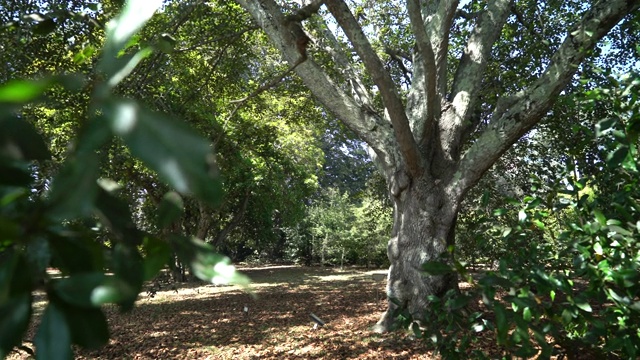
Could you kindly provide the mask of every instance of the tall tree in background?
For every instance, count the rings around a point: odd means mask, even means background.
[[[158,50],[144,59],[114,90],[120,95],[139,100],[150,108],[181,118],[213,142],[225,192],[223,203],[214,208],[194,199],[184,199],[184,214],[172,225],[173,230],[197,236],[239,261],[248,254],[268,248],[282,238],[276,228],[295,223],[304,213],[303,199],[315,191],[322,152],[314,140],[321,129],[320,108],[304,93],[309,91],[294,81],[277,90],[284,92],[246,102],[237,110],[235,101],[251,89],[251,80],[257,70],[279,72],[279,55],[274,49],[264,52],[266,39],[247,26],[248,15],[235,4],[224,1],[192,2],[166,1],[162,8],[128,44],[128,51],[141,50],[151,45]],[[0,55],[7,65],[0,72],[2,82],[19,77],[39,78],[47,74],[81,73],[96,81],[102,76],[95,66],[104,37],[104,24],[121,8],[117,1],[93,2],[52,0],[36,2],[11,2],[0,5],[0,49],[6,49]],[[40,192],[46,191],[51,177],[66,158],[73,139],[87,115],[92,83],[88,82],[83,92],[51,91],[45,102],[23,108],[21,117],[34,124],[46,140],[54,159],[39,166]],[[112,179],[123,185],[121,193],[137,216],[137,224],[150,232],[155,227],[155,210],[169,188],[150,170],[126,151],[122,143],[115,139],[101,150],[101,175]],[[238,248],[246,249],[247,254],[239,254]],[[272,62],[275,69],[267,70]]]
[[[636,15],[640,0],[562,1],[543,3],[509,0],[459,2],[455,0],[426,0],[347,2],[340,0],[314,1],[302,7],[284,1],[266,0],[236,0],[252,16],[288,62],[295,65],[295,72],[326,108],[331,111],[371,148],[375,160],[387,181],[394,208],[394,226],[388,248],[390,268],[387,292],[392,301],[377,327],[382,332],[393,325],[393,313],[398,306],[405,307],[417,319],[426,310],[428,294],[438,295],[458,285],[454,276],[426,276],[420,269],[424,262],[436,259],[454,243],[454,230],[460,205],[467,193],[504,152],[544,117],[584,61],[591,56],[598,42],[626,17]]]

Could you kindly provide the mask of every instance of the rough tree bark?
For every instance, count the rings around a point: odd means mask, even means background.
[[[342,76],[334,79],[314,60],[312,54],[294,70],[320,102],[371,147],[373,157],[387,180],[394,208],[394,229],[387,249],[391,263],[387,289],[388,296],[396,299],[418,319],[427,309],[427,295],[442,293],[457,286],[455,277],[427,276],[420,272],[422,263],[438,258],[454,240],[455,223],[460,204],[466,194],[509,147],[541,120],[596,43],[627,15],[639,9],[640,0],[604,0],[594,2],[577,23],[568,25],[563,43],[554,44],[557,49],[539,77],[528,86],[515,93],[500,94],[498,102],[492,105],[483,131],[470,143],[468,139],[476,129],[473,113],[480,101],[481,87],[492,49],[517,2],[512,0],[489,0],[483,10],[475,14],[463,14],[473,24],[452,80],[447,78],[450,33],[459,2],[455,0],[406,0],[408,18],[415,41],[411,65],[411,85],[403,95],[368,38],[374,34],[366,33],[344,0],[316,1],[296,12],[285,9],[274,0],[236,0],[254,19],[289,63],[293,64],[300,58],[295,36],[287,25],[293,19],[304,22],[322,3],[349,40],[345,48],[328,25],[311,34],[315,49],[331,55]],[[344,48],[354,50],[376,87],[368,87],[353,62],[353,55]],[[388,330],[393,324],[394,303],[389,301],[389,308],[376,326],[379,331]],[[382,106],[375,107],[374,92],[382,98]]]

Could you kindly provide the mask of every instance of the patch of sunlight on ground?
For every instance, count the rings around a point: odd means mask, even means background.
[[[362,272],[356,272],[346,271],[343,273],[334,274],[326,275],[311,275],[312,278],[322,281],[330,281],[328,282],[337,281],[360,280],[369,280],[373,279],[378,280],[386,279],[387,271],[373,270],[372,271]]]
[[[145,336],[152,337],[160,337],[169,335],[169,332],[167,331],[152,331],[154,332],[149,332],[145,334]]]

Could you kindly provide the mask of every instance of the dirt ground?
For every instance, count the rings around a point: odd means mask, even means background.
[[[92,350],[77,349],[75,353],[77,359],[431,359],[436,358],[423,341],[415,341],[408,333],[401,331],[381,336],[370,330],[386,307],[383,270],[369,271],[362,269],[340,269],[313,267],[270,266],[243,270],[253,281],[252,289],[254,296],[234,286],[215,286],[201,283],[179,285],[175,290],[167,286],[152,298],[143,292],[133,311],[121,314],[116,307],[105,307],[112,335],[109,344],[100,349]],[[13,353],[8,359],[28,359],[27,353]],[[310,314],[316,315],[326,325],[315,327]],[[44,307],[44,302],[36,303],[36,313]],[[35,332],[31,328],[28,338]]]

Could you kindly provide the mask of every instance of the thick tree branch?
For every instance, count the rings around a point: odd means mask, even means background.
[[[435,2],[420,0],[427,3],[422,8],[422,14],[427,28],[427,32],[431,40],[431,44],[434,51],[437,71],[437,88],[439,94],[443,99],[447,92],[447,65],[449,45],[449,38],[451,26],[458,6],[459,0],[440,0]]]
[[[487,64],[492,46],[498,38],[510,12],[510,0],[496,0],[489,2],[487,9],[481,14],[470,36],[454,78],[450,100],[452,106],[449,111],[453,112],[452,116],[448,116],[446,122],[441,122],[441,127],[440,139],[443,151],[455,162],[456,153],[459,148],[463,130],[472,112]]]
[[[233,230],[239,226],[243,219],[246,213],[251,195],[251,190],[247,188],[243,196],[242,202],[233,214],[232,219],[227,223],[224,226],[216,236],[212,242],[213,246],[220,247],[224,243],[228,236]]]
[[[323,24],[322,33],[325,39],[319,40],[315,40],[319,43],[322,41],[327,41],[330,43],[323,49],[330,54],[340,70],[349,81],[351,86],[353,96],[357,103],[364,106],[368,109],[372,109],[374,104],[372,99],[373,97],[365,86],[359,73],[352,66],[346,53],[342,49],[342,45],[329,28],[326,23]],[[383,121],[385,120],[378,116],[375,120],[379,120]]]
[[[404,57],[399,51],[392,49],[388,47],[385,47],[384,51],[390,57],[392,61],[396,63],[402,72],[404,77],[408,84],[411,84],[412,80],[410,75],[412,72],[411,70],[407,69],[403,62]]]
[[[320,8],[324,4],[324,0],[314,0],[309,4],[299,9],[293,14],[287,16],[287,21],[301,22],[311,17],[312,15],[317,14]]]
[[[365,109],[332,80],[322,68],[313,59],[309,59],[295,68],[296,73],[319,101],[348,127],[372,148],[378,157],[378,161],[387,169],[396,167],[395,143],[390,139],[392,128],[379,122],[371,126],[372,115]],[[286,25],[287,20],[280,6],[273,0],[236,0],[243,8],[249,12],[256,22],[267,34],[276,48],[280,51],[289,63],[294,64],[299,57],[294,36]]]
[[[411,88],[407,97],[407,112],[410,116],[410,121],[413,132],[421,149],[426,149],[430,135],[424,133],[430,130],[425,127],[428,112],[431,108],[436,119],[440,118],[442,101],[447,93],[447,64],[449,41],[449,35],[453,18],[458,2],[457,0],[418,0],[411,6],[420,5],[417,11],[414,6],[408,11],[415,20],[410,20],[415,24],[420,13],[422,17],[422,23],[425,29],[428,41],[434,54],[435,70],[427,69],[426,61],[421,60],[422,53],[419,49],[414,53],[413,68],[414,74]],[[428,104],[424,101],[427,97],[426,88],[427,77],[436,76],[436,101]],[[414,30],[417,39],[420,35]]]
[[[531,86],[512,97],[505,97],[497,106],[490,123],[475,143],[469,148],[460,161],[453,183],[450,188],[451,194],[460,199],[482,176],[508,148],[544,117],[561,92],[570,81],[578,67],[601,38],[605,35],[628,14],[640,9],[640,0],[603,0],[595,4],[585,14],[580,22],[569,31],[565,40],[552,57],[550,63],[543,74]]]
[[[477,18],[479,14],[476,12],[470,13],[461,9],[457,9],[459,10],[456,10],[455,15],[456,17],[465,19],[466,20],[473,20]]]
[[[422,172],[422,160],[409,126],[409,122],[403,104],[393,81],[380,59],[373,49],[359,24],[344,1],[340,0],[327,0],[326,5],[349,39],[381,93],[382,99],[394,128],[394,133],[404,158],[408,171],[415,176]]]
[[[407,8],[413,32],[415,36],[416,46],[419,53],[417,57],[424,69],[425,82],[420,79],[426,99],[426,114],[425,121],[419,142],[431,142],[433,139],[436,110],[439,106],[439,101],[436,91],[437,84],[436,76],[437,72],[434,52],[424,24],[422,13],[420,9],[419,0],[407,0]]]

